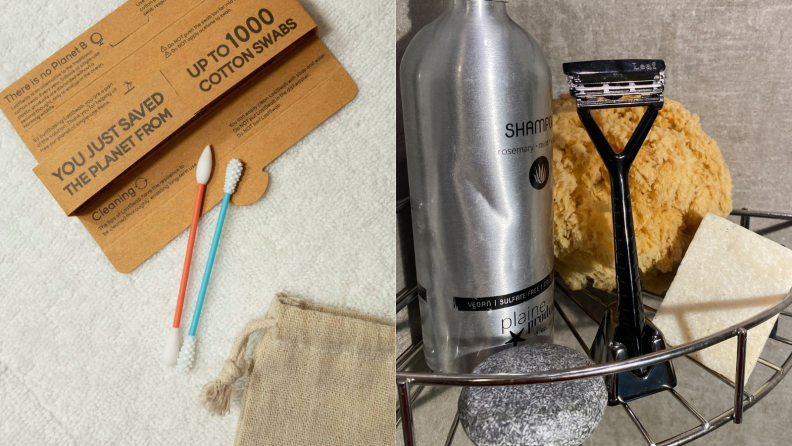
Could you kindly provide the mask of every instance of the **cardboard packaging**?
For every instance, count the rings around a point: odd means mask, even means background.
[[[241,158],[247,168],[232,202],[241,206],[258,200],[267,188],[268,176],[264,169],[270,162],[351,100],[358,93],[354,82],[315,34],[316,25],[297,0],[206,0],[197,4],[186,0],[129,1],[0,93],[0,107],[39,163],[33,170],[67,214],[78,217],[112,263],[122,273],[134,269],[189,226],[195,190],[194,168],[204,146],[213,144],[216,168],[207,188],[204,213],[222,200],[223,168],[231,158]]]

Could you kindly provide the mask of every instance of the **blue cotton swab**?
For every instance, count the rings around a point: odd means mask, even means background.
[[[241,177],[243,169],[243,165],[241,161],[237,159],[232,159],[229,163],[227,168],[224,189],[225,194],[222,203],[216,227],[212,244],[203,277],[188,336],[185,338],[179,353],[177,364],[178,369],[185,372],[192,368],[195,359],[196,331],[205,297],[225,218],[232,194],[236,191],[237,185]]]

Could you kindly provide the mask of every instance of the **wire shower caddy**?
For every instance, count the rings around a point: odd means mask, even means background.
[[[733,405],[713,418],[707,419],[672,387],[662,392],[668,392],[699,422],[698,426],[658,442],[654,441],[627,402],[619,403],[650,446],[672,446],[683,445],[712,432],[730,421],[741,425],[744,411],[752,407],[773,390],[792,368],[792,349],[781,366],[759,357],[758,363],[772,370],[772,376],[753,393],[746,391],[744,386],[746,351],[748,330],[776,316],[780,316],[770,336],[770,340],[792,347],[792,340],[777,335],[777,329],[783,319],[792,318],[792,313],[784,311],[792,302],[792,293],[789,293],[777,304],[726,329],[692,342],[630,359],[570,369],[524,374],[457,374],[408,371],[404,368],[407,362],[422,351],[422,341],[415,342],[397,358],[396,382],[398,391],[397,427],[401,426],[405,446],[417,446],[412,403],[427,386],[491,386],[536,384],[603,376],[657,364],[677,358],[686,357],[707,372],[714,378],[731,386],[734,392]],[[687,355],[736,337],[737,341],[736,383]],[[609,304],[589,289],[574,292],[561,280],[556,280],[557,287],[575,306],[598,325],[600,321],[589,308],[598,305],[605,307]],[[740,217],[740,224],[749,230],[751,217],[792,222],[792,213],[743,210],[734,210],[731,215]],[[554,307],[585,353],[590,354],[587,343],[556,300]],[[397,294],[397,315],[417,298],[417,287],[411,287]],[[451,424],[445,444],[451,446],[459,424],[458,411]],[[397,202],[397,213],[409,207],[409,197]],[[644,309],[654,314],[657,309],[645,304]],[[646,295],[662,300],[663,297],[644,291]],[[653,398],[660,394],[655,394],[643,398]]]

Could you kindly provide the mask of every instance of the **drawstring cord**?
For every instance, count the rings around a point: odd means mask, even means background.
[[[229,357],[225,361],[222,369],[216,379],[206,384],[202,390],[200,400],[202,406],[213,415],[224,415],[230,411],[230,404],[233,386],[245,373],[247,369],[247,363],[245,359],[248,341],[252,335],[258,332],[264,334],[276,326],[278,320],[266,314],[265,316],[251,320],[235,338]]]

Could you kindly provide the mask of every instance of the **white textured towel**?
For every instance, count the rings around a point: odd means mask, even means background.
[[[0,118],[0,193],[3,210],[0,217],[0,445],[78,445],[221,445],[233,443],[237,416],[211,417],[198,406],[200,387],[218,372],[235,335],[248,320],[265,312],[274,294],[283,290],[323,303],[392,319],[394,308],[395,211],[395,67],[394,8],[392,2],[357,0],[301,0],[319,26],[319,34],[359,86],[358,97],[270,165],[270,189],[261,201],[247,207],[230,208],[200,325],[196,366],[187,376],[161,364],[160,358],[175,306],[187,236],[186,231],[130,275],[117,273],[76,218],[67,218],[31,170],[36,162],[5,118]],[[67,2],[43,0],[2,1],[4,25],[0,30],[0,88],[8,85],[121,4],[121,0],[78,0]],[[188,326],[217,216],[217,207],[205,217],[199,229],[182,326]]]

